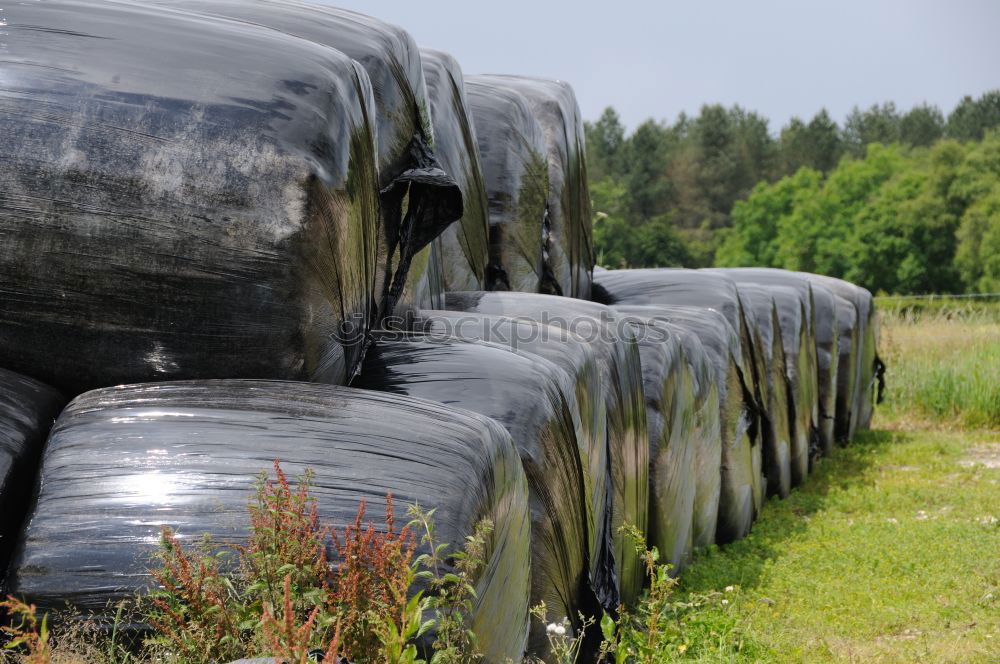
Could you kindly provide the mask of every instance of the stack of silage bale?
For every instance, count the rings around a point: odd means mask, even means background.
[[[436,232],[461,215],[459,190],[433,159],[419,54],[406,32],[364,17],[291,3],[173,3],[169,6],[65,1],[11,7],[9,22],[1,158],[4,301],[0,315],[0,365],[53,384],[72,396],[88,389],[153,380],[260,378],[345,383],[358,372],[372,329],[393,309],[394,301],[422,303],[405,279]],[[171,384],[88,393],[62,415],[44,451],[36,499],[25,507],[6,481],[3,543],[18,541],[7,587],[44,606],[103,612],[112,597],[145,587],[160,524],[171,525],[186,539],[206,531],[240,540],[248,527],[244,507],[256,473],[278,456],[294,467],[316,466],[318,486],[338,487],[336,497],[319,496],[327,519],[339,521],[364,498],[396,491],[400,521],[410,499],[440,510],[442,540],[459,549],[481,516],[496,521],[487,570],[481,579],[474,622],[491,659],[520,656],[526,636],[530,572],[526,482],[508,434],[496,423],[451,407],[304,383],[245,384]],[[56,408],[40,387],[37,402],[20,405],[10,454],[19,473],[38,455]],[[138,436],[157,441],[156,448],[130,448]],[[364,66],[333,46],[354,49]],[[142,409],[163,396],[167,392],[157,413]],[[192,436],[205,447],[190,458]],[[250,420],[260,425],[251,433],[239,428]],[[347,486],[340,477],[369,478]]]
[[[528,626],[528,605],[545,600],[555,620],[612,611],[639,599],[645,572],[622,526],[635,525],[679,572],[698,548],[744,537],[761,511],[765,494],[784,496],[808,476],[810,460],[867,427],[882,367],[877,355],[878,326],[870,293],[842,280],[776,270],[594,270],[582,122],[572,89],[563,82],[511,76],[465,76],[448,54],[418,47],[404,30],[352,12],[279,0],[156,0],[146,3],[57,0],[11,8],[0,147],[0,230],[8,243],[0,265],[7,287],[0,310],[0,560],[16,545],[6,587],[48,608],[66,604],[102,615],[110,600],[149,587],[146,569],[161,525],[194,539],[208,530],[217,544],[243,541],[248,526],[243,508],[256,473],[278,457],[293,471],[312,466],[323,519],[343,526],[363,496],[436,508],[440,537],[456,549],[484,518],[495,523],[471,621],[489,663],[547,651],[542,625]],[[56,420],[63,399],[39,380],[77,397]],[[42,457],[35,499],[24,493]]]

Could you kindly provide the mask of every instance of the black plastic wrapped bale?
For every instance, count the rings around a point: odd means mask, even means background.
[[[627,320],[637,328],[636,334],[641,360],[649,442],[650,475],[650,495],[648,540],[658,548],[661,561],[672,564],[671,574],[676,576],[689,561],[693,550],[693,517],[696,475],[694,471],[695,456],[698,452],[699,440],[696,430],[698,402],[695,368],[685,357],[683,335],[690,336],[689,344],[698,339],[681,328],[665,322],[639,316],[627,316]],[[694,353],[703,353],[699,343]]]
[[[547,211],[548,181],[545,135],[523,95],[486,77],[472,76],[466,78],[466,93],[479,147],[488,198],[490,261],[487,268],[486,290],[510,290],[524,292],[552,292],[553,278],[545,273],[543,257]]]
[[[563,81],[516,76],[491,76],[491,81],[511,87],[524,95],[544,132],[547,146],[548,176],[548,224],[544,231],[547,235],[545,263],[557,285],[551,290],[563,295],[590,300],[591,295],[592,269],[595,261],[592,238],[592,221],[585,158],[586,151],[583,124],[575,95],[571,86]]]
[[[758,363],[762,365],[762,388],[766,414],[761,418],[764,467],[768,493],[786,498],[791,488],[791,469],[790,465],[791,445],[790,413],[789,406],[791,397],[785,369],[785,357],[777,311],[770,289],[764,286],[746,283],[737,286],[751,319],[751,324]]]
[[[852,434],[852,413],[854,408],[856,389],[856,378],[858,366],[857,357],[859,350],[858,334],[859,334],[857,310],[852,301],[839,295],[835,295],[837,310],[838,336],[838,346],[839,350],[835,415],[835,438],[838,443],[845,444],[850,441]]]
[[[759,441],[762,395],[753,345],[746,314],[735,283],[726,277],[703,270],[655,268],[651,269],[613,270],[594,275],[594,298],[606,304],[634,306],[687,306],[714,310],[722,316],[735,339],[735,348],[739,355],[736,359],[735,368],[742,389],[746,389],[748,429],[732,440],[738,440],[745,433],[749,438],[752,458],[758,461],[761,457]],[[754,517],[762,505],[766,489],[762,474],[754,471],[748,474],[753,480]],[[742,532],[742,528],[733,525],[719,528],[732,532]],[[729,435],[724,428],[723,435]]]
[[[698,336],[708,356],[719,397],[720,439],[720,483],[715,541],[721,545],[745,537],[762,507],[764,487],[762,450],[753,430],[756,419],[753,397],[743,378],[748,373],[740,368],[741,354],[739,338],[718,311],[699,307],[662,305],[654,306],[640,306],[619,305],[614,308],[620,313],[663,320],[685,329]],[[696,546],[703,546],[707,538],[707,533],[695,531]]]
[[[4,87],[0,95],[0,208],[0,279],[5,293],[0,315],[0,365],[32,375],[72,395],[93,387],[148,380],[226,376],[344,381],[356,370],[371,317],[378,206],[371,86],[363,69],[340,52],[251,24],[209,19],[171,10],[116,2],[57,0],[52,2],[11,5],[5,13]]]
[[[817,364],[818,392],[818,430],[820,442],[824,454],[830,454],[834,448],[835,439],[836,400],[839,366],[839,332],[836,296],[827,288],[817,283],[812,283],[812,288]]]
[[[744,377],[748,389],[755,400],[754,406],[759,406],[760,389],[755,379],[754,349],[747,320],[735,282],[725,276],[706,270],[694,270],[674,268],[650,268],[645,269],[611,270],[601,273],[600,278],[595,275],[594,299],[607,305],[652,305],[689,306],[711,308],[721,313],[738,336],[741,354],[739,371],[746,371]]]
[[[791,298],[786,290],[779,296],[773,292],[782,329],[782,339],[786,349],[786,364],[790,358],[798,358],[787,370],[795,373],[792,383],[793,400],[792,406],[797,424],[792,422],[793,446],[793,484],[804,482],[805,474],[801,473],[799,465],[804,462],[808,466],[821,452],[823,446],[820,434],[820,384],[818,360],[818,348],[814,290],[809,282],[798,273],[772,268],[739,268],[717,269],[708,270],[725,275],[739,283],[751,283],[764,285],[770,288],[790,288],[795,294],[795,298]],[[789,334],[802,336],[806,346],[800,348]],[[800,313],[804,330],[797,329],[796,309]],[[831,348],[832,340],[827,339],[827,348]],[[806,455],[805,461],[801,456],[803,448]],[[798,307],[793,301],[798,300]]]
[[[489,342],[544,358],[565,371],[573,380],[573,389],[565,395],[570,407],[584,475],[588,521],[588,545],[591,583],[602,605],[608,610],[616,609],[620,600],[614,566],[610,503],[612,490],[608,451],[607,414],[602,387],[598,351],[585,338],[568,330],[526,319],[464,312],[419,311],[414,327],[423,334]]]
[[[695,332],[682,326],[675,326],[686,332],[681,337],[684,347],[685,358],[689,363],[696,381],[695,422],[694,432],[696,443],[692,469],[694,474],[695,492],[692,514],[692,545],[696,550],[714,544],[717,527],[719,498],[721,493],[721,405],[718,384],[714,379],[711,355],[705,348]]]
[[[507,428],[519,453],[527,476],[531,517],[531,606],[544,601],[554,616],[576,622],[577,614],[599,615],[600,604],[589,580],[588,530],[584,476],[572,419],[565,395],[572,392],[572,377],[548,360],[495,344],[435,335],[395,332],[377,334],[354,386],[379,391],[434,400],[491,417]],[[530,649],[535,652],[545,652],[545,625],[532,623]]]
[[[869,429],[874,403],[879,400],[884,389],[884,365],[878,353],[879,333],[879,321],[872,295],[867,289],[840,279],[807,273],[800,273],[812,282],[821,284],[836,294],[854,303],[857,315],[857,343],[854,397],[849,438],[853,438],[856,431]]]
[[[785,369],[789,384],[790,398],[791,456],[791,475],[793,485],[797,486],[805,482],[810,469],[810,460],[818,448],[818,435],[815,424],[818,412],[816,395],[817,387],[815,360],[815,344],[811,341],[805,303],[800,292],[787,286],[768,286],[769,290],[775,302],[785,355]]]
[[[449,226],[440,237],[442,277],[445,290],[478,290],[484,287],[489,256],[489,215],[485,184],[474,126],[466,100],[464,79],[460,66],[451,55],[432,49],[420,48],[421,57],[434,130],[434,152],[443,169],[453,177],[462,193],[464,206],[461,220]]]
[[[289,0],[151,0],[205,15],[226,17],[266,27],[337,49],[358,62],[369,73],[374,93],[374,106],[368,110],[376,126],[381,196],[381,220],[377,240],[376,286],[380,316],[392,315],[396,308],[439,307],[443,290],[439,262],[440,246],[433,251],[430,244],[445,228],[462,216],[462,193],[453,178],[441,168],[432,151],[433,131],[428,111],[429,106],[419,51],[413,38],[401,28],[355,12]]]
[[[10,571],[11,591],[44,608],[63,608],[66,603],[111,621],[107,604],[149,587],[148,572],[162,527],[171,527],[183,541],[196,542],[206,532],[215,543],[241,543],[249,525],[247,507],[255,477],[278,457],[290,477],[312,468],[320,519],[340,530],[354,519],[360,500],[367,500],[369,516],[383,513],[385,494],[392,492],[397,523],[405,523],[408,503],[435,509],[436,536],[457,551],[483,518],[495,524],[487,545],[486,568],[479,577],[472,625],[491,662],[521,655],[527,633],[530,528],[526,479],[509,435],[499,424],[477,414],[423,400],[328,385],[276,381],[224,380],[132,385],[89,392],[77,398],[59,417],[44,451],[38,496]]]
[[[448,292],[445,302],[450,310],[525,318],[570,330],[591,343],[599,355],[602,385],[608,418],[607,427],[612,478],[614,490],[612,496],[612,531],[615,547],[615,564],[623,601],[629,606],[639,598],[645,573],[633,546],[620,532],[620,526],[626,523],[633,524],[645,532],[647,528],[648,506],[648,445],[640,357],[630,324],[618,318],[610,308],[596,303],[556,296],[522,293]]]
[[[0,591],[2,591],[3,573],[6,569],[13,544],[17,537],[27,510],[43,445],[52,424],[65,402],[62,396],[54,389],[38,381],[0,368]]]

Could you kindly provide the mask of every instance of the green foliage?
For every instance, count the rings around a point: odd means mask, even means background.
[[[483,660],[478,651],[475,634],[465,618],[471,615],[476,594],[474,584],[485,563],[487,542],[493,531],[493,523],[485,519],[477,523],[472,535],[467,537],[463,551],[453,552],[450,557],[454,571],[446,571],[447,545],[436,541],[434,533],[433,510],[424,514],[417,506],[410,506],[411,527],[423,529],[422,542],[429,550],[415,561],[414,569],[423,569],[415,576],[428,584],[427,609],[434,612],[434,619],[428,623],[436,626],[436,635],[430,664],[472,664]]]
[[[980,143],[962,143],[942,139],[929,148],[910,148],[900,145],[870,144],[863,159],[846,158],[824,178],[816,171],[805,168],[772,184],[759,184],[745,201],[737,202],[732,212],[733,228],[725,233],[715,260],[722,266],[759,265],[816,272],[849,279],[874,291],[913,293],[997,291],[1000,281],[1000,132],[991,132]]]
[[[945,128],[944,116],[938,108],[925,104],[914,107],[900,118],[900,142],[913,146],[928,146],[943,137]]]
[[[976,100],[969,96],[964,97],[948,117],[946,131],[949,137],[964,141],[982,139],[987,131],[1000,125],[1000,90],[994,90],[985,93]]]
[[[830,117],[826,109],[821,109],[808,124],[794,116],[781,131],[779,143],[780,147],[782,171],[792,173],[803,167],[824,171],[832,169],[840,159],[844,149],[839,127]]]
[[[996,248],[1000,240],[995,203],[981,202],[997,184],[996,141],[989,138],[988,129],[1000,126],[1000,90],[975,99],[965,98],[946,119],[938,108],[923,103],[901,113],[892,102],[852,110],[841,129],[824,108],[808,121],[793,117],[775,138],[769,131],[766,118],[738,106],[704,105],[696,116],[680,115],[673,124],[648,120],[627,135],[615,110],[608,108],[597,122],[586,124],[588,163],[594,214],[594,242],[599,264],[608,267],[763,265],[812,270],[860,281],[872,289],[899,292],[939,292],[962,289],[994,290],[1000,275]],[[955,141],[983,141],[982,148]]]
[[[863,111],[855,106],[845,120],[843,135],[844,142],[848,152],[858,157],[863,156],[868,145],[872,143],[888,144],[900,141],[900,117],[893,101],[880,104],[876,104]]]

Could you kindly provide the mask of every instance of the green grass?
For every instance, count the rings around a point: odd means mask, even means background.
[[[680,597],[698,598],[733,585],[725,603],[717,601],[692,610],[687,618],[685,659],[713,662],[1000,662],[1000,307],[997,303],[935,300],[879,300],[883,324],[881,352],[887,363],[887,401],[876,410],[875,430],[819,462],[808,483],[784,500],[771,500],[748,539],[704,552],[682,576]],[[663,659],[677,658],[676,648]]]
[[[1000,430],[1000,308],[985,305],[977,309],[965,308],[936,309],[921,313],[893,311],[883,315],[883,337],[881,351],[887,365],[887,386],[886,401],[879,410],[876,422],[879,426],[896,429],[942,427]]]
[[[689,614],[687,632],[692,642],[684,655],[692,660],[747,662],[995,662],[1000,661],[1000,524],[1000,433],[884,432],[867,433],[854,444],[821,461],[807,485],[784,500],[772,500],[748,539],[702,554],[682,576],[680,593],[698,594],[732,585],[728,603],[715,603]]]

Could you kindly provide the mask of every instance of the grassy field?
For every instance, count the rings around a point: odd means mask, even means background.
[[[979,307],[967,302],[944,304],[939,300],[901,306],[889,299],[888,309],[883,315],[883,334],[881,350],[887,365],[887,400],[879,409],[875,425],[882,428],[910,430],[918,428],[985,428],[1000,429],[1000,302],[979,303]]]
[[[820,463],[808,484],[783,501],[772,500],[748,539],[701,555],[683,576],[677,597],[693,600],[732,585],[723,601],[712,601],[685,613],[687,646],[664,653],[664,662],[680,656],[689,661],[739,662],[1000,662],[1000,317],[991,309],[961,311],[937,307],[918,311],[891,311],[884,319],[883,353],[889,366],[887,403],[880,407],[874,430]]]

